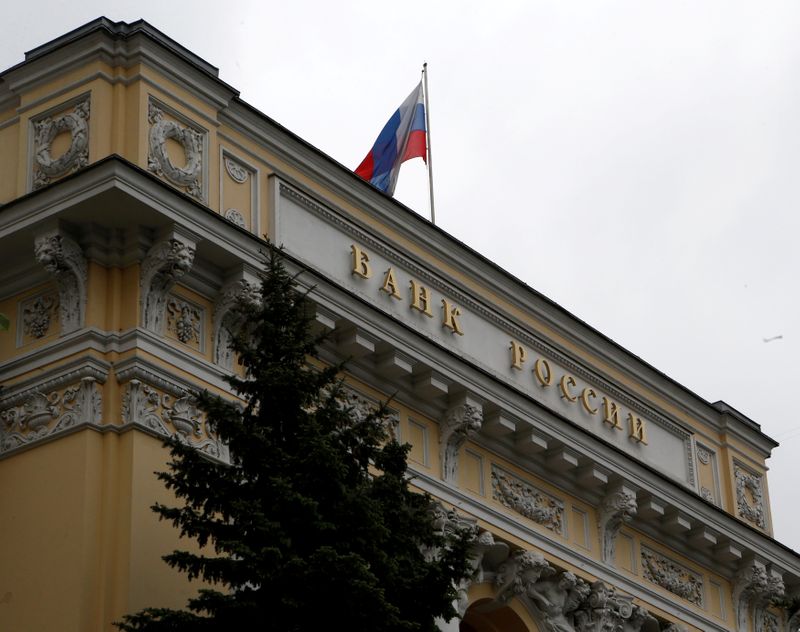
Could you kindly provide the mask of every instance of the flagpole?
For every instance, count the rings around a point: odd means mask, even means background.
[[[432,168],[431,132],[430,125],[430,110],[428,90],[427,71],[427,62],[424,62],[422,71],[423,79],[423,89],[426,124],[427,167],[429,179],[430,203],[431,220],[434,225],[435,223],[434,198]]]

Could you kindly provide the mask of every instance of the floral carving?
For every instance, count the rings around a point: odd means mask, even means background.
[[[762,489],[761,476],[746,470],[739,465],[735,465],[734,469],[736,485],[737,505],[739,515],[746,520],[753,523],[762,529],[766,527]]]
[[[709,451],[702,447],[698,446],[697,451],[697,457],[700,462],[705,465],[709,464],[711,457]]]
[[[102,407],[101,393],[97,390],[95,377],[83,377],[79,383],[61,390],[48,391],[40,387],[36,387],[18,394],[14,399],[20,404],[8,406],[0,412],[0,453],[4,452],[78,425],[99,423]]]
[[[446,413],[441,423],[440,436],[440,455],[442,466],[442,474],[445,481],[456,484],[458,476],[458,452],[468,438],[478,432],[481,428],[483,417],[482,409],[469,403],[463,403],[452,408]]]
[[[703,583],[702,576],[679,564],[643,546],[641,552],[642,569],[644,578],[690,602],[702,607],[703,603]]]
[[[172,295],[167,302],[167,330],[174,334],[179,341],[185,344],[195,344],[200,346],[201,342],[200,338],[202,317],[202,309],[186,301]]]
[[[234,208],[230,208],[225,211],[224,217],[229,220],[238,226],[242,228],[246,228],[246,222],[244,217],[241,212]]]
[[[493,465],[491,474],[492,482],[493,498],[509,508],[558,534],[563,536],[564,505],[563,501],[546,493]]]
[[[715,501],[714,495],[712,491],[708,488],[704,486],[702,486],[700,491],[703,498],[708,501],[714,503]]]
[[[75,106],[72,111],[53,118],[48,117],[34,123],[34,152],[35,170],[32,188],[37,189],[60,177],[87,165],[89,160],[88,141],[89,130],[88,123],[90,110],[89,99],[86,98]],[[70,145],[60,157],[54,158],[51,153],[54,139],[64,132],[70,133]]]
[[[31,301],[24,304],[22,314],[23,331],[27,335],[36,338],[41,338],[48,334],[53,318],[57,315],[58,301],[58,296],[55,294],[39,295]]]
[[[182,126],[178,122],[164,118],[164,111],[151,101],[149,104],[148,119],[151,124],[149,139],[148,169],[165,178],[172,183],[185,189],[187,193],[198,199],[203,200],[202,174],[203,164],[203,146],[204,138],[201,133],[187,126]],[[173,164],[167,152],[166,144],[168,139],[176,141],[183,149],[186,161],[183,167],[178,167]]]
[[[166,394],[162,402],[164,407],[163,418],[171,423],[179,433],[186,437],[192,434],[198,437],[202,436],[200,414],[191,397],[185,396],[179,398],[174,401]]]
[[[167,437],[174,437],[217,459],[227,460],[227,450],[208,429],[203,416],[192,397],[180,389],[170,385],[172,393],[164,393],[155,387],[138,379],[130,379],[123,396],[122,416],[124,423],[139,425]],[[167,382],[162,380],[162,386],[169,386]]]
[[[247,169],[237,162],[229,157],[225,156],[224,161],[226,170],[231,178],[238,183],[243,183],[247,181],[249,173]]]

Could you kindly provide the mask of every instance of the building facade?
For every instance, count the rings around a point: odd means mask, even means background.
[[[792,612],[774,604],[800,587],[800,557],[773,539],[765,463],[776,443],[730,405],[703,400],[392,199],[238,98],[236,90],[219,80],[216,69],[143,21],[129,24],[100,19],[27,53],[24,62],[0,74],[0,309],[12,322],[0,344],[0,630],[107,631],[121,616],[147,606],[181,606],[198,588],[163,563],[160,556],[179,546],[175,529],[158,521],[149,506],[170,498],[153,473],[166,467],[162,437],[176,434],[213,458],[227,459],[226,448],[209,432],[189,393],[200,387],[229,396],[223,377],[237,368],[228,346],[236,297],[256,285],[264,234],[285,247],[288,264],[313,290],[317,326],[330,332],[321,357],[331,361],[350,357],[347,381],[355,406],[368,406],[391,395],[400,440],[410,443],[415,484],[442,502],[442,524],[463,519],[476,524],[475,575],[462,586],[461,619],[441,626],[473,632],[703,631],[768,632],[799,629]]]

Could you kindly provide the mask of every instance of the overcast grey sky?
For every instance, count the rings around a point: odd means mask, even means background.
[[[100,15],[130,21],[141,17],[219,68],[221,78],[241,91],[244,99],[351,169],[362,160],[383,124],[417,83],[422,62],[429,62],[437,224],[710,402],[722,399],[760,423],[765,432],[782,443],[770,461],[769,486],[777,539],[800,551],[796,484],[800,421],[797,415],[800,302],[798,291],[800,211],[800,3],[715,1],[452,1],[388,3],[357,1],[131,2],[42,0],[6,7],[0,61],[3,69],[22,60],[24,52]],[[396,197],[425,216],[428,212],[426,173],[421,159],[402,168]]]

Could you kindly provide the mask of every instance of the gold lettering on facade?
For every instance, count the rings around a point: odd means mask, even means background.
[[[602,420],[613,428],[621,430],[623,429],[619,421],[619,409],[616,403],[610,400],[606,397],[603,397],[604,419]]]
[[[368,254],[356,245],[351,245],[352,259],[352,274],[368,280],[371,277],[372,273],[371,265],[369,263],[369,258]]]
[[[393,298],[398,300],[402,300],[402,297],[398,291],[397,284],[393,269],[390,267],[385,274],[383,283],[380,290],[386,293]]]
[[[569,387],[576,386],[576,382],[574,378],[568,374],[564,374],[560,381],[560,389],[562,393],[562,398],[563,398],[570,402],[575,402],[578,398],[569,391]]]
[[[461,328],[458,318],[461,313],[459,307],[452,305],[445,299],[441,299],[443,315],[443,319],[442,326],[451,330],[451,332],[459,335],[463,335],[463,331]]]
[[[647,445],[647,438],[645,422],[639,417],[630,413],[628,414],[629,430],[629,437],[634,441]]]
[[[593,407],[589,402],[590,398],[597,398],[596,392],[591,388],[587,387],[582,390],[580,397],[581,402],[585,410],[589,413],[593,415],[597,413],[598,409]]]
[[[523,363],[526,361],[526,349],[522,345],[512,339],[510,342],[510,347],[512,358],[511,367],[520,371]]]
[[[429,317],[433,317],[430,304],[430,291],[428,287],[423,286],[417,281],[412,279],[410,282],[411,296],[412,303],[411,303],[410,307],[419,311]]]
[[[552,372],[546,359],[539,358],[535,361],[533,372],[542,387],[546,387],[550,385],[552,380]]]

